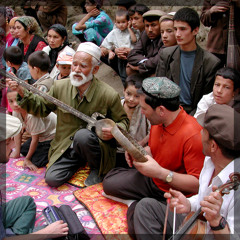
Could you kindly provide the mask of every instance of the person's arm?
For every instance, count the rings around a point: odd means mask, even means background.
[[[49,225],[45,228],[33,233],[26,235],[21,235],[9,237],[5,237],[3,240],[43,240],[51,238],[56,238],[64,236],[67,236],[69,228],[68,227],[67,223],[65,223],[61,220],[59,221],[57,221]]]
[[[141,173],[146,176],[153,178],[157,178],[164,182],[165,182],[170,170],[162,167],[150,156],[148,155],[146,156],[148,160],[147,162],[139,162],[133,161],[133,163],[136,169]],[[198,178],[192,175],[174,172],[172,182],[168,183],[171,187],[180,191],[189,192],[196,192],[198,191],[199,183]]]
[[[17,99],[18,105],[19,105],[28,112],[32,112],[30,113],[37,116],[46,117],[49,113],[56,110],[57,108],[55,104],[50,102],[49,102],[42,97],[37,95],[38,94],[34,94],[20,86],[17,82],[13,81],[9,81],[9,86],[12,91],[17,91],[18,93]],[[53,85],[48,93],[48,95],[57,98],[54,94],[54,87]],[[55,81],[54,86],[55,84],[58,81]]]
[[[109,50],[108,53],[108,57],[111,61],[115,56],[115,53],[113,51]]]
[[[98,16],[100,14],[100,10],[96,8],[95,8],[88,13],[79,21],[75,27],[75,29],[79,31],[80,30],[85,30],[86,28],[86,24],[85,24],[87,20],[88,22],[89,18]]]
[[[203,7],[201,12],[200,19],[204,26],[210,27],[214,25],[221,15],[217,15],[216,13],[221,13],[225,12],[229,10],[229,4],[226,0],[226,2],[222,1],[223,3],[223,5],[217,4],[212,5],[210,0],[205,0],[203,4]]]
[[[16,136],[14,137],[15,149],[10,156],[10,157],[15,158],[21,157],[20,156],[21,142],[22,138],[22,134],[21,132]]]
[[[138,66],[139,62],[143,60],[144,59],[148,59],[145,56],[144,50],[144,46],[146,35],[145,30],[141,35],[139,41],[138,40],[134,47],[129,53],[127,59],[129,64],[134,66]]]
[[[197,109],[195,114],[194,115],[195,119],[196,118],[201,114],[205,113],[210,106],[214,104],[213,95],[211,92],[210,94],[206,95],[203,96],[199,102],[197,106]]]
[[[131,21],[129,21],[128,26],[128,30],[130,35],[131,43],[136,43],[137,42],[137,38],[132,28],[131,29],[132,25]]]

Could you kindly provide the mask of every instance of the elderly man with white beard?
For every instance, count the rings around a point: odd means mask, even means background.
[[[57,114],[57,124],[55,137],[51,143],[51,147],[49,151],[49,162],[45,178],[46,183],[51,186],[57,187],[68,181],[79,168],[87,163],[91,170],[89,177],[85,181],[85,185],[88,186],[101,182],[103,176],[115,166],[116,161],[115,157],[116,153],[116,142],[111,133],[111,128],[107,127],[102,128],[103,140],[98,137],[95,132],[85,129],[88,123],[46,100],[41,97],[30,92],[20,86],[14,81],[9,81],[10,89],[18,91],[18,104],[32,114],[43,117],[45,117],[54,110]],[[112,119],[118,125],[127,131],[129,125],[129,121],[121,103],[119,94],[112,88],[104,82],[98,80],[93,76],[98,72],[99,67],[101,52],[98,46],[90,42],[86,42],[80,44],[73,58],[71,69],[70,79],[66,79],[55,81],[48,94],[72,107],[88,116],[96,112],[100,113],[106,118]]]

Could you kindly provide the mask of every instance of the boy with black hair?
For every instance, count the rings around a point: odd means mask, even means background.
[[[48,72],[50,65],[50,59],[48,55],[48,54],[43,51],[36,51],[29,55],[28,62],[29,69],[33,79],[37,80],[36,81],[33,85],[35,87],[44,92],[48,92],[53,84],[54,80],[51,78],[49,73]]]
[[[185,7],[177,11],[173,18],[175,34],[178,45],[163,49],[161,53],[156,72],[156,76],[166,76],[180,86],[181,90],[180,99],[180,103],[188,114],[189,112],[192,116],[196,110],[197,105],[202,96],[212,91],[216,71],[217,71],[220,66],[220,60],[212,54],[201,48],[196,42],[196,36],[198,33],[200,25],[200,21],[198,13],[193,9]]]
[[[137,29],[141,32],[143,32],[145,27],[145,26],[142,14],[143,15],[146,12],[150,10],[146,5],[138,3],[132,6],[128,9],[129,16],[132,23],[133,28]]]
[[[9,72],[11,72],[19,78],[26,81],[31,84],[35,82],[32,81],[31,75],[29,71],[27,63],[23,61],[23,55],[21,49],[17,46],[12,46],[5,49],[3,54],[4,60],[5,60],[7,65],[9,68]]]

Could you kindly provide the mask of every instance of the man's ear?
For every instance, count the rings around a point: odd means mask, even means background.
[[[216,151],[218,148],[218,146],[216,142],[214,141],[216,140],[211,139],[210,142],[211,140],[210,145],[210,149],[212,153],[216,152]]]
[[[192,31],[195,36],[197,35],[199,31],[199,27],[197,27]]]
[[[97,66],[94,67],[92,73],[95,74],[98,72],[99,68],[98,64]]]
[[[164,115],[165,111],[165,107],[161,105],[162,106],[159,106],[156,108],[156,112],[158,115],[162,117]]]

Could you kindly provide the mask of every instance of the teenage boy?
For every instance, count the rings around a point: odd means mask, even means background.
[[[154,74],[156,69],[159,58],[158,54],[160,49],[163,45],[161,38],[160,27],[159,20],[161,16],[165,14],[162,10],[151,10],[143,14],[143,16],[145,27],[145,31],[141,35],[139,40],[134,47],[130,52],[128,56],[128,62],[126,70],[128,75],[134,74],[134,73],[138,72],[147,76]]]
[[[128,14],[129,12],[130,19],[132,23],[132,27],[139,30],[141,32],[143,32],[145,28],[145,26],[143,16],[144,13],[150,10],[146,5],[138,3],[132,6],[128,9]]]
[[[202,49],[196,42],[196,35],[198,34],[200,23],[199,14],[194,10],[188,7],[179,9],[174,16],[174,30],[178,46],[169,47],[162,50],[156,72],[156,76],[166,76],[180,86],[181,90],[180,99],[180,103],[187,113],[194,114],[197,104],[204,94],[209,94],[212,90],[216,72],[220,67],[220,60],[212,54]]]

